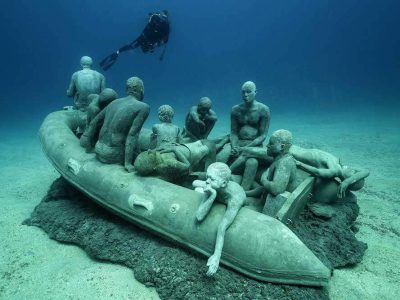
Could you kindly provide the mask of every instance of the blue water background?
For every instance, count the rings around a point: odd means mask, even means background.
[[[34,120],[38,125],[46,114],[73,102],[64,95],[72,73],[80,68],[79,60],[82,55],[90,55],[95,61],[94,69],[99,70],[98,63],[101,59],[138,36],[146,23],[149,12],[165,9],[169,11],[172,24],[172,30],[164,60],[159,62],[160,48],[155,53],[145,55],[139,50],[122,54],[115,65],[105,74],[108,86],[117,90],[123,96],[126,78],[134,75],[143,78],[145,85],[145,101],[151,105],[151,119],[155,118],[158,105],[169,103],[176,109],[177,120],[182,120],[188,109],[202,96],[209,96],[213,101],[215,109],[221,119],[228,119],[231,106],[241,102],[240,87],[245,80],[252,80],[257,84],[259,100],[271,107],[272,114],[297,113],[335,113],[343,111],[367,111],[378,114],[380,110],[399,112],[400,62],[400,1],[352,0],[291,0],[281,1],[251,0],[243,1],[225,0],[183,1],[72,0],[68,1],[52,0],[31,1],[21,0],[4,3],[0,12],[1,52],[1,124]]]

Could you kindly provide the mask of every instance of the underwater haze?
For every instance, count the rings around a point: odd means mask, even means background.
[[[2,2],[0,13],[1,58],[0,185],[0,299],[102,299],[112,291],[115,299],[127,298],[139,292],[144,300],[152,298],[147,288],[138,284],[129,269],[92,260],[81,249],[53,241],[40,229],[21,225],[39,203],[59,175],[50,164],[41,150],[37,132],[46,115],[74,103],[66,94],[72,73],[80,69],[80,58],[86,54],[94,59],[93,68],[105,75],[107,86],[116,90],[120,96],[125,96],[125,81],[133,75],[144,80],[145,92],[144,101],[150,105],[150,115],[144,126],[149,129],[157,121],[157,107],[169,103],[175,110],[175,123],[182,128],[187,111],[203,96],[211,97],[218,120],[210,137],[217,137],[230,132],[230,111],[232,106],[242,102],[241,87],[246,80],[254,81],[257,87],[257,99],[271,109],[271,121],[268,136],[276,129],[285,128],[293,133],[294,144],[310,148],[318,148],[332,153],[353,167],[370,170],[364,189],[356,193],[360,212],[357,222],[357,239],[368,244],[363,261],[352,268],[335,270],[328,288],[332,299],[400,299],[400,274],[396,262],[400,262],[400,120],[400,0],[162,0],[19,0]],[[103,58],[136,39],[146,25],[148,13],[168,9],[171,25],[171,31],[164,59],[160,60],[162,47],[146,55],[139,49],[120,54],[116,63],[107,71],[102,71],[98,64]]]
[[[213,100],[216,111],[221,115],[228,113],[227,109],[240,101],[240,87],[245,80],[252,80],[257,84],[259,99],[270,107],[273,112],[297,110],[317,112],[324,109],[343,110],[364,108],[375,109],[398,105],[400,77],[399,1],[349,0],[345,1],[309,0],[268,1],[255,0],[243,1],[224,0],[220,1],[128,1],[124,0],[104,1],[73,1],[50,0],[32,1],[10,1],[1,12],[2,62],[3,109],[10,111],[9,119],[16,113],[15,100],[30,107],[29,113],[42,114],[72,103],[64,94],[72,73],[80,68],[79,60],[82,55],[90,55],[94,60],[94,68],[99,70],[98,61],[137,37],[146,24],[148,13],[163,9],[169,10],[172,29],[164,60],[159,61],[160,49],[151,54],[144,54],[138,49],[121,55],[115,65],[105,73],[108,85],[123,95],[125,80],[134,75],[141,77],[145,84],[145,99],[151,106],[154,114],[158,105],[169,103],[182,114],[202,96],[208,96]]]

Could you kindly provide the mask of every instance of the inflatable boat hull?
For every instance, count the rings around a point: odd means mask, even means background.
[[[199,224],[195,219],[195,213],[201,201],[202,195],[189,189],[169,183],[157,178],[139,176],[128,172],[120,165],[110,165],[99,162],[93,153],[85,153],[73,131],[81,120],[79,113],[72,111],[59,111],[48,115],[41,126],[39,134],[43,150],[49,160],[65,179],[92,199],[107,209],[132,222],[163,237],[195,250],[207,256],[213,253],[218,225],[225,211],[225,205],[216,203],[204,221]],[[250,277],[263,281],[278,283],[319,286],[327,285],[331,272],[301,241],[291,230],[278,220],[243,207],[239,212],[234,222],[226,232],[221,263]]]

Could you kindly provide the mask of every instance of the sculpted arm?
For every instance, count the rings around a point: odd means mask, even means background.
[[[205,185],[203,189],[204,194],[204,198],[198,209],[196,213],[196,218],[199,222],[203,220],[210,210],[213,203],[216,198],[217,194],[215,190]]]
[[[238,138],[239,128],[239,124],[237,116],[238,112],[239,113],[237,108],[233,107],[231,113],[231,127],[230,140],[232,148],[234,148],[238,146]]]
[[[152,132],[150,136],[150,149],[155,149],[157,147],[157,143],[158,129],[156,125],[153,125],[152,130]]]
[[[241,151],[244,156],[248,156],[257,158],[261,158],[266,159],[264,158],[269,157],[267,154],[267,149],[265,148],[255,147],[251,147],[245,146],[247,147],[241,147]]]
[[[345,182],[349,185],[350,185],[360,180],[364,179],[370,175],[370,172],[367,170],[357,170],[356,173],[349,177],[344,180],[343,183]]]
[[[186,166],[187,169],[191,168],[190,167],[190,163],[184,154],[180,151],[179,150],[178,148],[172,148],[171,150],[175,153],[177,160]]]
[[[243,190],[231,195],[228,201],[227,209],[223,218],[221,222],[218,227],[216,240],[214,252],[212,256],[208,259],[207,266],[210,266],[206,275],[210,276],[214,275],[218,268],[224,242],[224,239],[226,231],[233,222],[237,215],[245,200],[245,195]]]
[[[342,181],[339,187],[338,193],[338,197],[341,198],[343,198],[349,186],[359,181],[364,179],[369,176],[370,172],[367,170],[357,170],[356,173]]]
[[[104,76],[105,75],[101,75],[101,84],[100,91],[103,91],[106,87],[106,80]]]
[[[197,106],[192,106],[189,113],[193,120],[197,123],[203,123],[199,118],[199,116],[197,110]]]
[[[207,126],[205,135],[207,138],[213,128],[217,120],[217,116],[215,112],[212,110],[210,110],[210,114],[207,119]]]
[[[71,78],[71,79],[68,90],[67,91],[67,96],[70,97],[74,97],[77,91],[76,88],[75,81],[76,73],[74,73]]]
[[[265,189],[271,194],[275,196],[286,191],[287,187],[289,183],[291,171],[292,168],[295,168],[295,164],[291,164],[291,163],[287,161],[283,161],[275,171],[273,178],[271,181],[269,180],[263,175],[261,179],[261,182]]]
[[[303,163],[299,161],[296,161],[296,165],[300,168],[309,173],[312,175],[323,178],[328,179],[332,178],[339,175],[338,169],[337,171],[336,168],[317,168],[307,164]]]
[[[83,134],[80,139],[80,145],[86,149],[87,150],[89,150],[93,148],[95,143],[94,138],[99,129],[102,125],[104,121],[106,110],[107,109],[104,109],[98,113],[95,118],[91,121],[89,125],[85,130]]]
[[[149,106],[144,106],[146,107],[141,108],[137,115],[134,119],[126,139],[125,150],[125,167],[128,172],[133,171],[133,165],[132,165],[134,154],[138,152],[138,143],[139,133],[144,123],[148,116],[149,112]]]

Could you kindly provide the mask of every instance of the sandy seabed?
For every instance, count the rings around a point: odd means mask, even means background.
[[[124,266],[95,261],[88,257],[83,250],[73,245],[61,244],[52,240],[39,228],[27,226],[20,224],[27,218],[46,193],[52,183],[59,175],[48,162],[41,150],[37,135],[40,124],[35,121],[25,122],[25,126],[1,125],[0,160],[0,299],[158,299],[156,291],[145,287],[135,280],[132,270]],[[331,299],[400,299],[400,160],[400,122],[394,112],[374,112],[360,114],[345,113],[331,115],[307,114],[273,116],[269,133],[277,129],[284,128],[292,131],[295,143],[307,147],[316,147],[330,152],[340,157],[344,163],[354,167],[367,168],[371,172],[364,189],[357,193],[360,212],[356,225],[360,228],[356,237],[369,245],[362,262],[353,268],[335,270],[328,289]],[[229,131],[229,120],[219,120],[213,134],[217,136]]]

